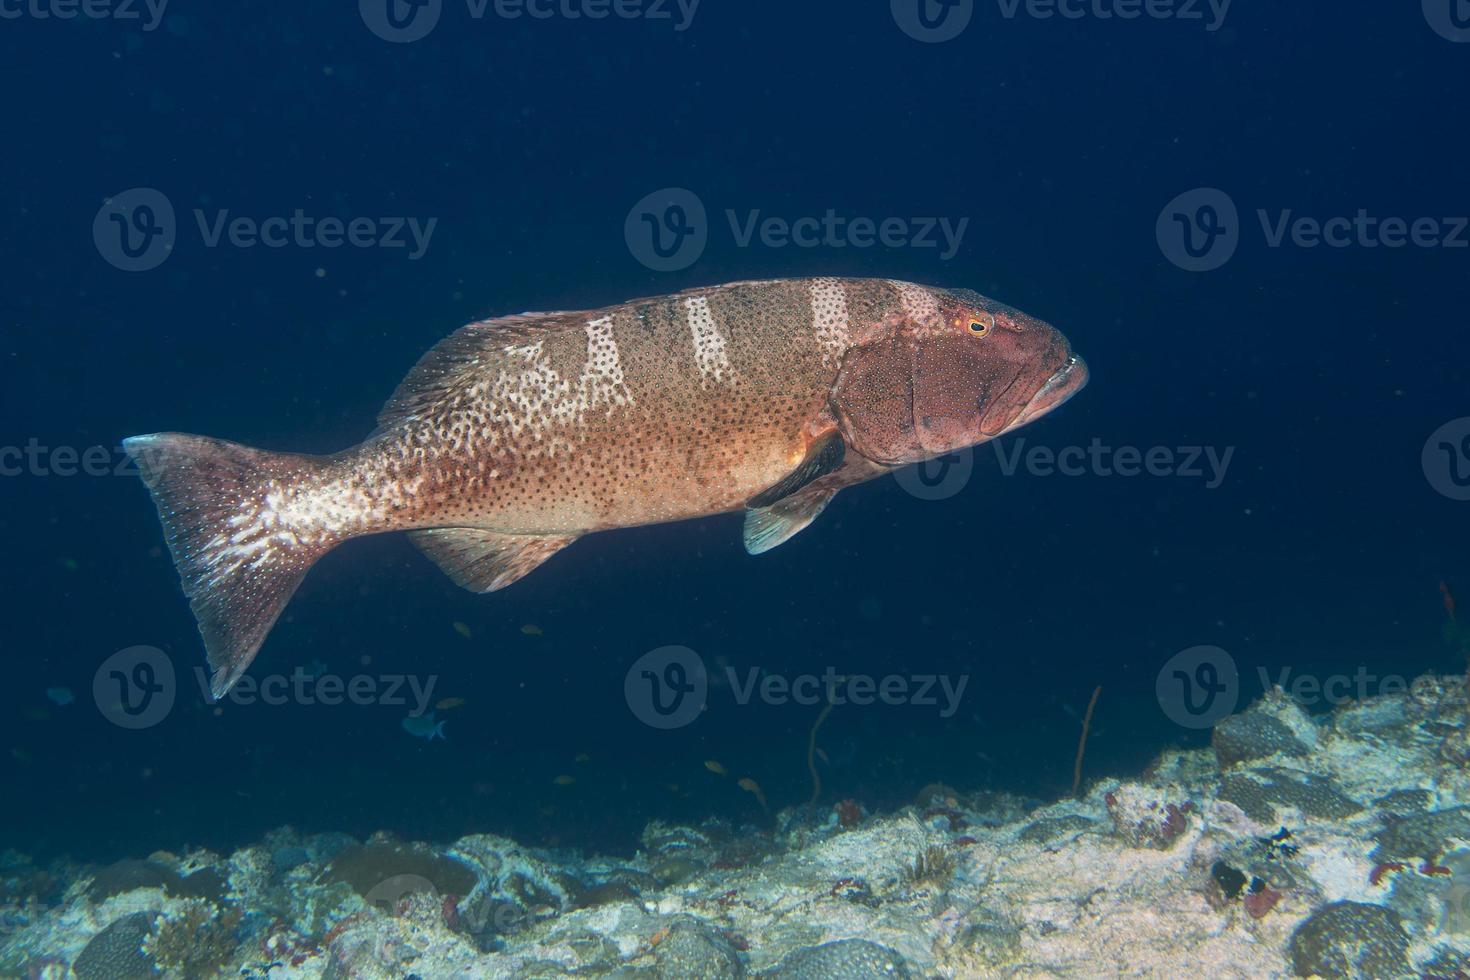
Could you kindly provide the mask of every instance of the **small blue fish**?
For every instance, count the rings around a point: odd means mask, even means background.
[[[444,732],[445,721],[435,722],[435,712],[430,712],[423,715],[410,715],[404,718],[401,723],[403,729],[411,735],[431,741],[436,737],[446,739]]]
[[[75,696],[71,689],[63,686],[46,688],[45,694],[55,705],[63,707],[72,704],[75,700]]]

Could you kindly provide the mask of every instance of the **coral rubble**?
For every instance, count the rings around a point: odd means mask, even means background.
[[[41,870],[13,851],[0,856],[0,976],[42,977],[460,978],[829,978],[1122,976],[1335,977],[1465,976],[1470,969],[1470,774],[1451,747],[1465,737],[1466,713],[1458,685],[1430,678],[1401,694],[1383,695],[1313,719],[1278,690],[1217,726],[1209,749],[1165,752],[1142,776],[1098,781],[1078,797],[1039,807],[1001,794],[928,786],[908,808],[875,814],[854,799],[801,805],[751,827],[713,819],[698,827],[651,823],[634,858],[624,860],[539,850],[485,833],[444,845],[280,831],[231,855],[162,853],[91,869],[69,864]]]

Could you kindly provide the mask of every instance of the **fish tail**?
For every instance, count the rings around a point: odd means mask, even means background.
[[[137,467],[154,500],[172,556],[202,636],[212,674],[211,689],[215,699],[222,697],[244,672],[313,562],[349,535],[332,525],[330,487],[322,479],[330,463],[319,457],[262,451],[222,440],[181,433],[159,433],[125,439],[122,446]]]

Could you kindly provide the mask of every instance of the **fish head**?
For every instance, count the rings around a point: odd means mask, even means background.
[[[879,464],[902,465],[928,459],[993,439],[1058,408],[1086,384],[1089,370],[1062,333],[1049,324],[975,292],[903,284],[903,312],[894,314],[847,353],[833,393],[833,410],[848,447]]]

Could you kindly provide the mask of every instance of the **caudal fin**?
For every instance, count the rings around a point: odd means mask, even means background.
[[[203,638],[212,674],[212,696],[221,698],[242,675],[313,562],[342,539],[311,521],[310,500],[323,492],[317,479],[326,463],[316,457],[266,452],[222,440],[180,433],[163,433],[126,438],[122,447],[136,463],[157,507],[168,545]]]

